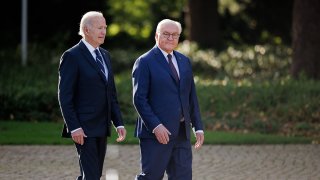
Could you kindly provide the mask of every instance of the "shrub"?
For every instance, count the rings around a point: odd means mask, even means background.
[[[282,45],[275,46],[271,45],[264,45],[229,47],[226,50],[219,52],[212,50],[199,50],[197,44],[188,41],[184,41],[179,45],[178,50],[192,59],[196,71],[219,79],[227,77],[231,79],[241,79],[270,80],[277,79],[288,76],[291,63],[292,48]]]

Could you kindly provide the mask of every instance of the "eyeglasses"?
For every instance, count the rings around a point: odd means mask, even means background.
[[[164,38],[169,39],[171,35],[173,39],[178,39],[180,36],[180,34],[176,34],[176,33],[171,34],[166,32],[162,33],[161,33]]]

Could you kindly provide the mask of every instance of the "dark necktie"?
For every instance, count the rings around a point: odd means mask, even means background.
[[[179,77],[172,61],[172,55],[170,54],[167,55],[168,58],[169,66],[174,76],[174,78],[178,84],[179,80]]]
[[[103,60],[101,55],[99,51],[97,50],[99,49],[95,49],[94,51],[96,55],[96,62],[103,73],[105,74],[105,68],[104,70]]]

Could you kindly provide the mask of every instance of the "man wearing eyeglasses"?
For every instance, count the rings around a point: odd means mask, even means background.
[[[199,149],[202,145],[204,141],[204,134],[203,129],[193,76],[191,63],[189,58],[174,50],[177,47],[182,29],[180,23],[169,19],[164,19],[158,23],[155,35],[156,45],[150,50],[141,56],[136,60],[132,71],[133,93],[133,102],[138,114],[135,131],[135,136],[140,139],[141,169],[141,173],[135,177],[139,180],[159,180],[163,178],[166,171],[169,180],[192,180],[192,149],[190,141],[190,131],[192,127],[196,138],[195,149]]]

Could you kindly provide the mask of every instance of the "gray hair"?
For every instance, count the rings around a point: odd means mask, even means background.
[[[92,22],[93,17],[103,17],[103,14],[101,12],[95,11],[90,11],[86,13],[85,13],[82,18],[80,22],[80,25],[78,34],[82,36],[83,38],[84,36],[84,27],[88,27],[88,26],[92,25],[92,24],[91,20]]]
[[[181,23],[170,19],[164,19],[160,21],[157,26],[156,31],[156,32],[160,32],[161,29],[163,25],[168,24],[172,24],[177,26],[179,30],[179,35],[182,31]]]

